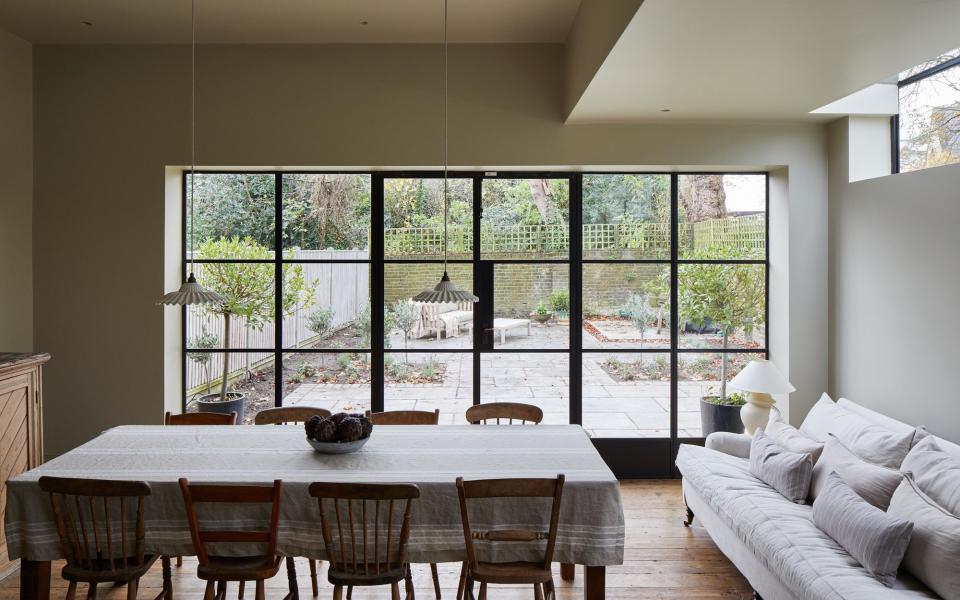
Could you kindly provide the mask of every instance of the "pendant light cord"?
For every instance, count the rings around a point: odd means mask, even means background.
[[[196,0],[191,0],[191,157],[190,180],[190,276],[193,278],[195,249],[194,244],[194,201],[195,179],[196,129],[196,63],[195,59],[196,37],[196,13],[195,8]]]
[[[444,0],[444,17],[443,26],[444,30],[443,47],[443,128],[444,150],[443,154],[444,168],[444,188],[443,192],[444,210],[444,273],[446,276],[447,270],[448,234],[448,210],[449,206],[448,183],[448,73],[448,0]]]

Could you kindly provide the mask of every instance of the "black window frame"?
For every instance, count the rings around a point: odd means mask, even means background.
[[[955,68],[960,68],[960,56],[958,56],[937,64],[929,68],[905,78],[899,79],[897,83],[898,93],[898,113],[892,116],[890,120],[891,136],[891,174],[899,174],[901,171],[900,146],[901,139],[899,105],[899,99],[900,91],[903,87],[914,84],[948,70]]]

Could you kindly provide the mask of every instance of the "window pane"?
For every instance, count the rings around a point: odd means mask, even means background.
[[[440,409],[440,424],[466,424],[464,413],[472,404],[473,365],[471,353],[405,353],[397,351],[389,351],[384,356],[385,382],[385,410],[409,410],[432,411]]]
[[[275,248],[275,178],[273,174],[196,174],[193,213],[194,241],[190,239],[190,194],[191,178],[187,174],[186,189],[187,213],[186,245],[189,255],[192,250],[197,258],[272,258],[272,252]]]
[[[226,298],[226,316],[218,305],[196,304],[187,306],[187,347],[201,349],[274,348],[275,283],[274,279],[275,267],[269,263],[196,263],[195,268],[196,276],[202,284]],[[229,322],[230,337],[228,345],[224,341],[225,315]]]
[[[345,352],[339,353],[284,353],[283,366],[284,381],[283,390],[283,406],[297,405],[324,408],[333,412],[361,413],[370,409],[371,386],[370,369],[370,355],[366,353]]]
[[[423,303],[413,302],[412,298],[424,290],[435,286],[442,276],[443,265],[438,263],[421,264],[389,263],[384,265],[384,303],[385,348],[397,350],[408,348],[426,348],[438,350],[453,348],[471,348],[474,304],[470,302],[454,303]],[[453,283],[465,291],[473,288],[473,267],[469,264],[448,264],[448,273]]]
[[[284,248],[298,248],[308,250],[330,249],[337,250],[368,250],[371,216],[371,178],[369,174],[283,174],[283,214]]]
[[[949,69],[900,88],[900,168],[903,172],[960,162],[960,66]]]
[[[510,353],[484,353],[481,358],[481,402],[517,402],[536,405],[544,411],[544,424],[569,424],[569,356],[564,353]]]
[[[766,239],[766,176],[737,174],[703,175],[679,175],[679,257],[687,259],[765,259]]]
[[[284,299],[283,344],[285,348],[369,348],[369,313],[370,267],[365,263],[288,263],[283,265],[284,275]]]
[[[670,259],[670,222],[671,218],[670,177],[666,175],[597,174],[583,176],[583,257],[590,259]]]
[[[765,266],[750,264],[714,264],[683,264],[679,266],[678,283],[680,333],[679,346],[686,348],[765,348],[765,320],[766,316],[765,279]]]
[[[670,265],[627,263],[623,264],[584,264],[583,269],[583,348],[670,348]]]
[[[691,354],[685,353],[680,355],[678,388],[679,392],[678,437],[706,437],[701,425],[701,399],[706,396],[719,396],[725,393],[727,397],[735,391],[720,385],[721,381],[729,381],[752,360],[766,358],[764,353],[729,353],[725,355],[718,353]]]
[[[569,254],[569,181],[565,179],[483,179],[481,242],[481,256],[486,259],[499,258],[566,258]]]
[[[187,351],[185,396],[187,403],[187,412],[240,412],[238,407],[225,405],[219,402],[223,373],[226,365],[228,400],[235,402],[242,397],[244,409],[242,424],[252,424],[257,411],[274,406],[274,353],[235,353]]]
[[[384,180],[384,253],[388,258],[414,260],[443,258],[444,228],[443,179],[393,178]],[[473,250],[473,184],[471,179],[461,178],[448,178],[449,210],[447,235],[449,242],[449,258],[471,259]]]
[[[569,264],[525,264],[498,264],[494,266],[494,346],[498,348],[569,348]]]
[[[584,353],[582,370],[583,388],[583,425],[592,437],[618,437],[622,438],[647,437],[670,437],[670,353]]]

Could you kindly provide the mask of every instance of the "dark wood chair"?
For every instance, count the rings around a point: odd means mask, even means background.
[[[500,479],[465,481],[461,476],[457,480],[457,485],[467,557],[466,565],[461,574],[461,585],[458,591],[458,600],[461,596],[461,590],[465,589],[468,597],[473,598],[473,582],[480,582],[479,600],[487,600],[487,584],[503,584],[507,585],[530,584],[534,587],[535,600],[554,599],[555,593],[551,568],[557,532],[559,513],[565,476],[561,474],[555,479]],[[468,505],[468,500],[493,498],[553,498],[548,531],[501,529],[478,531],[471,528]],[[546,543],[542,561],[496,563],[479,561],[474,546],[474,540],[495,542]]]
[[[197,576],[207,582],[203,599],[225,598],[226,592],[226,582],[239,581],[242,598],[244,581],[256,581],[256,600],[264,600],[264,581],[276,576],[284,557],[276,556],[277,530],[283,483],[276,479],[272,486],[221,485],[191,484],[184,477],[179,480],[194,548],[199,562]],[[272,505],[267,529],[254,531],[210,530],[201,528],[196,511],[196,504],[248,504],[252,503]],[[254,544],[263,547],[262,553],[245,556],[221,556],[208,553],[207,544]],[[284,600],[296,599],[298,595],[295,568],[292,556],[286,562],[290,590]],[[216,595],[214,588],[216,582],[217,586]]]
[[[406,559],[406,548],[410,533],[410,520],[412,501],[420,496],[419,487],[411,484],[364,484],[315,482],[309,486],[309,494],[317,499],[320,511],[322,534],[329,562],[328,579],[334,585],[333,600],[342,600],[344,586],[350,599],[353,586],[371,586],[390,585],[392,600],[400,600],[399,583],[405,581],[406,597],[411,600],[415,597],[409,563]]]
[[[205,412],[174,414],[170,412],[165,412],[164,425],[236,425],[237,415],[236,411],[228,414]]]
[[[254,425],[279,424],[291,424],[304,423],[313,416],[318,415],[322,417],[330,417],[332,412],[326,409],[302,406],[290,406],[265,409],[256,414],[254,421]]]
[[[538,424],[543,420],[543,410],[536,406],[522,403],[502,402],[495,402],[476,405],[469,407],[465,414],[467,421],[472,424],[487,424],[493,421],[497,424],[514,424],[514,422]]]
[[[290,406],[265,409],[256,414],[254,421],[254,425],[262,425],[293,424],[302,423],[317,415],[328,418],[332,413],[327,409],[301,406]],[[308,559],[312,590],[313,596],[317,596],[319,592],[317,569],[317,561],[313,559]]]
[[[437,408],[434,412],[427,411],[405,410],[391,411],[372,413],[368,410],[366,414],[374,425],[438,425],[440,412]]]
[[[49,494],[55,522],[66,564],[62,570],[62,577],[68,581],[67,600],[74,600],[78,583],[89,584],[88,599],[96,599],[98,583],[126,583],[128,600],[136,599],[141,577],[153,566],[159,556],[144,554],[144,499],[152,493],[147,482],[60,478],[43,476],[38,481],[41,490]],[[157,598],[172,599],[171,573],[169,558],[163,557],[163,588]]]

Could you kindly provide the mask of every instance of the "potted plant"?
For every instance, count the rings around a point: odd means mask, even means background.
[[[569,318],[569,310],[570,298],[568,290],[558,290],[551,293],[549,299],[551,306],[559,321],[563,321]]]
[[[206,384],[206,393],[210,394],[212,385],[209,368],[212,357],[211,351],[219,346],[219,340],[216,335],[210,333],[204,328],[201,334],[190,340],[189,346],[197,351],[187,353],[188,358],[203,369],[204,377]]]
[[[730,335],[739,330],[749,334],[754,327],[762,323],[764,318],[764,280],[762,267],[752,264],[699,263],[686,265],[680,270],[678,295],[681,318],[702,330],[708,322],[717,330],[722,340],[719,375],[719,393],[702,397],[700,405],[704,437],[715,431],[732,431],[740,434],[743,430],[743,424],[739,417],[739,407],[744,403],[741,396],[738,404],[727,395],[728,368],[729,358],[727,353]],[[732,249],[724,246],[714,246],[695,252],[693,258],[702,260],[744,258]],[[734,419],[726,419],[723,415],[732,411]]]
[[[246,393],[228,390],[230,377],[229,358],[231,324],[234,317],[243,318],[245,326],[260,331],[267,323],[276,320],[274,296],[274,265],[270,263],[204,263],[203,280],[208,287],[221,295],[225,300],[221,306],[201,305],[200,310],[210,311],[220,316],[223,322],[222,367],[219,393],[202,395],[196,401],[201,412],[236,413],[240,423],[243,419]],[[242,238],[236,237],[205,240],[198,248],[200,257],[263,260],[273,260],[273,251],[249,237]],[[302,265],[284,264],[282,305],[284,309],[282,317],[291,316],[300,308],[309,308],[315,301],[316,283],[309,284],[305,281]],[[287,258],[294,258],[291,250]]]
[[[553,313],[549,311],[545,302],[540,301],[535,311],[530,315],[533,320],[540,324],[545,324],[553,317]]]

